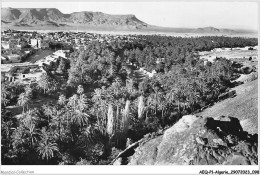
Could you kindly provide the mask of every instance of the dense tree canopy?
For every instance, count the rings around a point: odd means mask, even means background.
[[[150,35],[152,36],[140,35],[135,37],[134,41],[120,40],[110,43],[90,42],[83,48],[71,53],[69,60],[60,59],[57,63],[45,67],[47,73],[42,75],[38,83],[27,86],[16,83],[9,84],[5,83],[1,86],[2,109],[1,113],[2,117],[1,126],[2,138],[2,158],[3,164],[107,164],[119,150],[126,147],[127,138],[136,141],[149,132],[157,131],[175,123],[182,115],[194,113],[207,105],[217,101],[220,94],[227,91],[232,84],[230,80],[234,77],[234,69],[231,61],[224,58],[218,58],[214,62],[205,64],[198,56],[197,51],[205,51],[220,47],[240,47],[257,45],[257,39],[249,38],[209,37],[195,37],[189,38],[173,37]],[[29,106],[29,101],[46,97],[53,98],[52,102],[33,109]],[[146,77],[138,78],[135,71],[142,67],[149,71],[156,70],[156,74],[152,78]],[[5,108],[8,104],[20,106],[23,110],[19,117],[15,116]],[[55,50],[56,45],[52,43]]]

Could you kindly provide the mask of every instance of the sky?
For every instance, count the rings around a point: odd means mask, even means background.
[[[257,2],[239,1],[218,1],[220,2],[214,1],[198,1],[194,2],[188,1],[154,1],[156,0],[128,1],[123,2],[118,0],[110,1],[85,1],[69,0],[65,1],[49,0],[33,2],[33,1],[28,2],[4,0],[2,2],[2,7],[23,8],[57,8],[63,13],[67,13],[83,11],[98,11],[111,14],[134,14],[140,20],[152,25],[167,27],[186,28],[191,28],[206,27],[210,26],[218,28],[243,29],[256,30],[258,29],[258,8],[259,6]]]

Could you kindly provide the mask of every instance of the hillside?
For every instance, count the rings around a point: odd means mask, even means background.
[[[202,112],[195,115],[187,115],[182,117],[176,124],[162,132],[151,133],[144,136],[144,138],[128,146],[124,151],[120,152],[116,158],[110,163],[114,165],[256,165],[258,161],[257,158],[257,153],[258,119],[258,80],[253,81],[236,87],[234,89],[237,93],[236,97],[227,99],[217,103]]]
[[[222,115],[225,116],[229,116],[234,117],[239,119],[244,130],[252,134],[257,133],[258,133],[258,80],[254,80],[254,81],[243,84],[234,88],[234,90],[236,90],[237,95],[236,97],[227,99],[217,103],[211,107],[196,115],[202,116],[204,116],[217,117]]]
[[[192,31],[195,33],[237,33],[237,31],[229,29],[220,29],[212,27],[206,27],[202,28],[198,28]]]
[[[53,8],[34,8],[36,9],[28,8],[22,8],[18,9],[10,8],[2,8],[1,16],[2,14],[1,24],[5,27],[24,27],[22,26],[31,27],[46,27],[46,26],[50,27],[71,26],[71,27],[75,26],[106,27],[110,27],[128,29],[137,29],[144,28],[148,27],[148,25],[135,17],[134,15],[113,15],[107,14],[100,12],[92,12],[86,11],[78,12],[74,12],[70,14],[64,14],[57,9]]]
[[[27,30],[45,30],[53,31],[51,30],[60,31],[69,30],[86,31],[86,30],[94,32],[107,31],[110,33],[117,32],[120,34],[124,31],[129,33],[126,34],[131,34],[131,31],[141,34],[158,34],[174,36],[179,36],[186,37],[197,36],[216,35],[220,36],[225,35],[232,36],[253,37],[257,37],[257,32],[253,31],[246,30],[242,30],[220,29],[212,27],[196,28],[186,28],[164,27],[157,26],[148,24],[142,21],[135,16],[131,14],[127,15],[112,15],[100,12],[93,12],[89,11],[75,12],[68,14],[64,14],[55,8],[2,8],[1,14],[2,16],[1,21],[2,29]]]
[[[193,115],[185,115],[176,124],[163,132],[157,132],[148,134],[142,139],[128,146],[124,151],[120,152],[116,158],[110,163],[114,165],[258,165],[257,151],[258,143],[257,138],[257,134],[251,135],[244,131],[237,118],[224,116],[216,118],[208,117],[200,117]]]

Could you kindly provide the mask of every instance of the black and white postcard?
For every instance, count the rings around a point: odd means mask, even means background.
[[[259,1],[224,1],[124,0],[104,1],[58,0],[3,0],[1,7],[1,174],[150,174],[259,174],[258,159],[258,63]]]

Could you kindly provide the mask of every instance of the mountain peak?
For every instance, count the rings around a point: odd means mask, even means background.
[[[64,14],[55,8],[21,8],[17,9],[11,8],[2,8],[2,24],[4,25],[25,26],[23,25],[34,27],[39,27],[39,26],[43,27],[46,25],[54,27],[62,26],[66,25],[67,26],[74,26],[81,25],[88,26],[97,26],[122,28],[129,28],[134,29],[145,28],[149,25],[138,19],[135,15],[131,14],[125,15],[113,15],[100,12],[83,11],[79,12],[75,12],[68,14]]]
[[[195,29],[199,31],[210,32],[220,32],[220,29],[214,27],[209,26],[209,27],[199,28]]]

